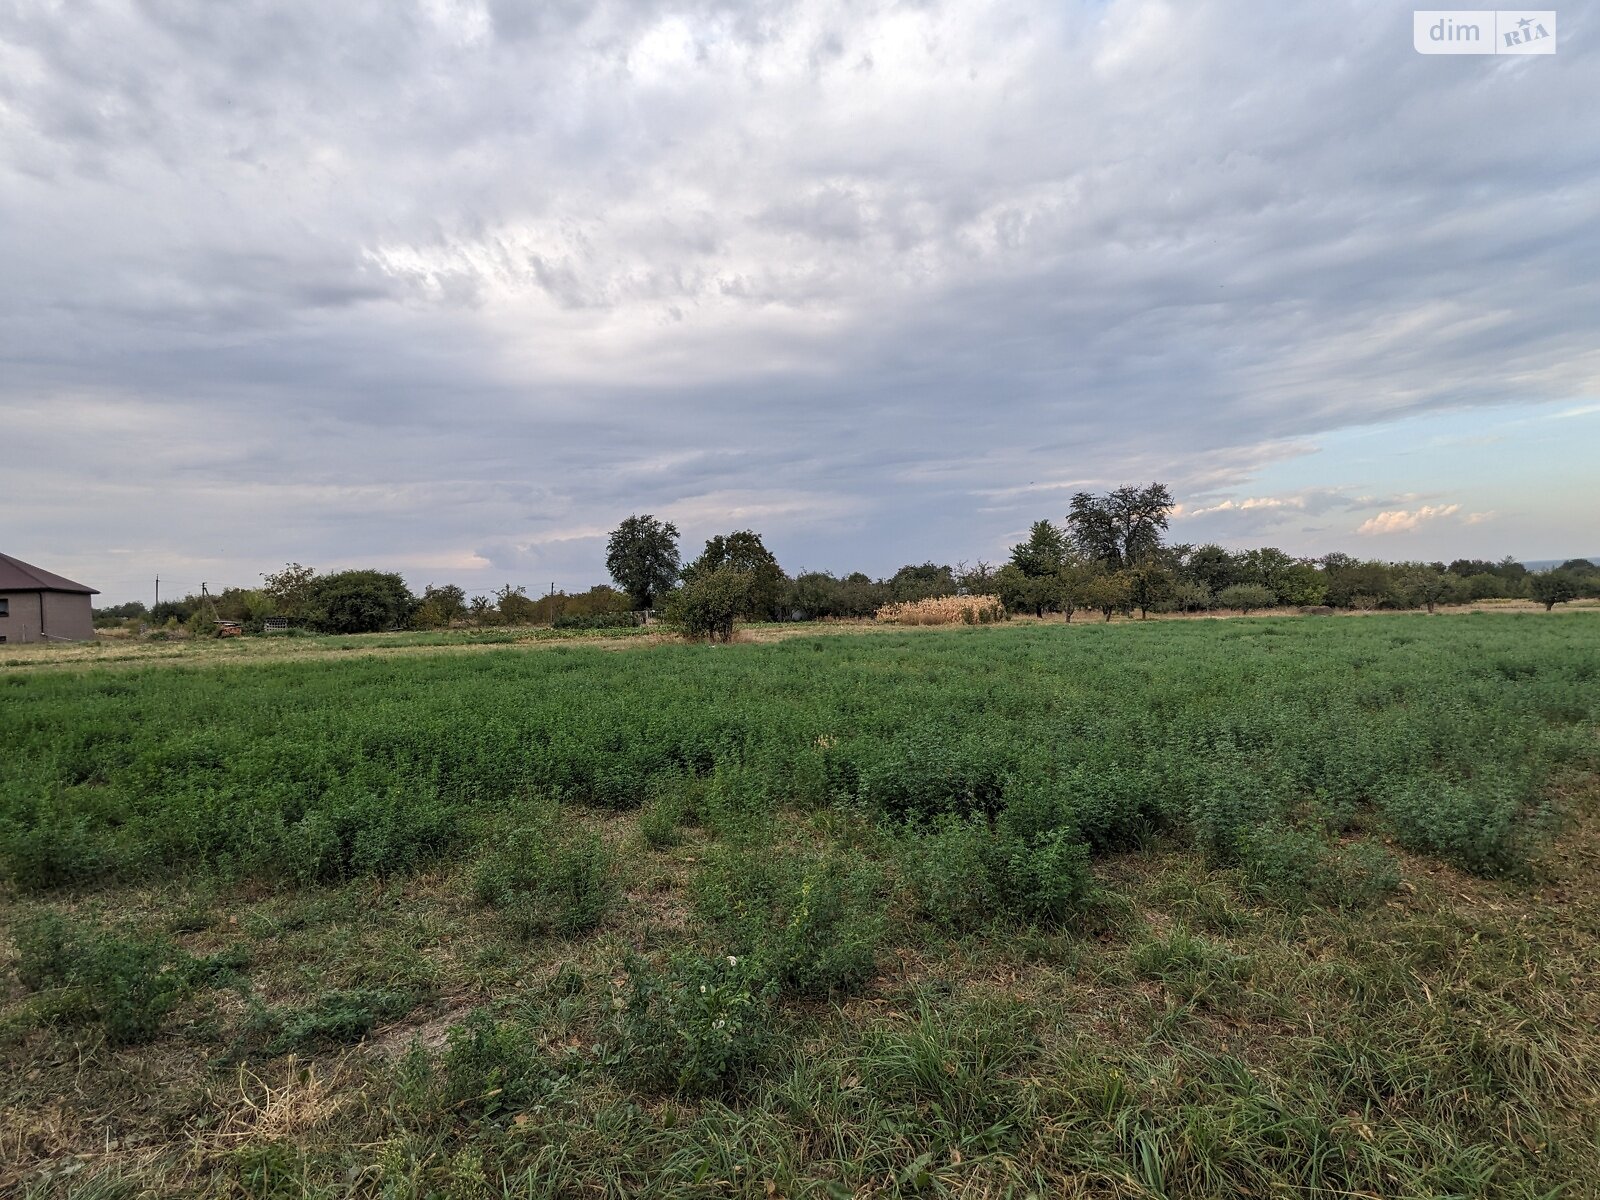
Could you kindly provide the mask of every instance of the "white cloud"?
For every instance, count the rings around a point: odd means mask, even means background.
[[[1413,531],[1424,523],[1450,517],[1460,511],[1461,505],[1454,503],[1440,506],[1425,505],[1415,510],[1394,510],[1382,512],[1364,522],[1357,528],[1356,533],[1362,535],[1377,535]]]
[[[1301,510],[1306,508],[1306,498],[1301,496],[1279,497],[1248,497],[1242,500],[1227,499],[1213,505],[1192,507],[1180,505],[1173,515],[1180,517],[1194,518],[1211,514],[1235,512],[1253,512],[1284,509]]]

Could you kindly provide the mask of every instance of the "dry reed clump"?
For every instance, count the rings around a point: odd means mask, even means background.
[[[881,622],[909,625],[937,625],[962,623],[972,625],[996,622],[1004,618],[1004,608],[998,597],[990,595],[948,596],[891,604],[879,609],[874,617]]]
[[[244,1066],[239,1067],[236,1082],[238,1099],[217,1107],[223,1116],[215,1127],[193,1134],[196,1147],[216,1152],[243,1142],[276,1141],[295,1138],[326,1126],[359,1099],[360,1074],[351,1067],[348,1053],[330,1067],[301,1064],[291,1054],[281,1073],[284,1081],[276,1087]]]

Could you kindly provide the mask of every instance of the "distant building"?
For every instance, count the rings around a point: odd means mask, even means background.
[[[4,554],[0,554],[0,643],[26,643],[69,640],[91,640],[95,635],[90,598],[98,591]]]

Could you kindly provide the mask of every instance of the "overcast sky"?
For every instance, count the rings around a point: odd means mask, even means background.
[[[604,533],[634,511],[675,519],[691,555],[709,534],[755,527],[787,568],[888,573],[906,561],[1000,559],[1033,519],[1062,517],[1072,491],[1159,478],[1182,500],[1174,537],[1388,558],[1600,553],[1600,56],[1594,4],[1561,8],[1555,56],[1418,56],[1410,7],[1384,2],[697,3],[434,0],[425,3],[0,0],[0,550],[101,587],[107,602],[194,587],[252,583],[282,562],[400,569],[412,583],[585,587],[604,578]]]

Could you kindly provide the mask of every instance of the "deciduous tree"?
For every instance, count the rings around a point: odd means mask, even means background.
[[[1070,623],[1075,612],[1081,608],[1092,608],[1094,595],[1093,585],[1102,573],[1096,566],[1077,559],[1069,559],[1058,571],[1056,579],[1056,593],[1057,603],[1064,615],[1066,623]]]
[[[1550,612],[1557,603],[1566,603],[1578,598],[1580,593],[1577,580],[1572,574],[1559,570],[1532,573],[1529,577],[1530,595]]]
[[[1110,622],[1114,613],[1127,607],[1131,589],[1126,575],[1120,572],[1099,571],[1086,581],[1081,593],[1084,606],[1101,611],[1106,622]]]
[[[1413,606],[1423,606],[1431,616],[1438,604],[1457,602],[1466,596],[1466,585],[1456,576],[1442,570],[1435,564],[1413,563],[1403,568],[1397,581],[1400,595]]]
[[[1236,608],[1246,615],[1253,610],[1269,608],[1277,604],[1277,595],[1269,588],[1260,584],[1237,584],[1224,589],[1217,597],[1218,606],[1225,608]]]
[[[536,618],[537,605],[528,598],[524,587],[514,587],[507,583],[494,594],[498,615],[503,623],[515,625],[532,623]]]
[[[308,621],[321,632],[344,634],[373,632],[408,625],[416,606],[416,600],[400,575],[372,570],[350,570],[317,577],[311,592]]]
[[[1212,595],[1240,581],[1238,558],[1217,544],[1206,544],[1192,549],[1180,559],[1180,571],[1183,578],[1203,586]]]
[[[1212,592],[1202,583],[1191,580],[1181,580],[1174,585],[1171,598],[1178,611],[1187,612],[1198,611],[1208,609],[1212,602]]]
[[[1054,575],[1065,559],[1069,544],[1064,533],[1048,520],[1039,520],[1032,525],[1028,540],[1011,547],[1011,563],[1027,578],[1041,578]]]
[[[1312,605],[1322,603],[1326,588],[1312,562],[1297,559],[1275,547],[1266,547],[1247,551],[1237,557],[1236,582],[1257,584],[1271,589],[1280,605]]]
[[[1361,561],[1344,554],[1329,554],[1322,561],[1326,603],[1341,608],[1372,609],[1392,599],[1395,585],[1394,572],[1385,562]]]
[[[316,577],[315,569],[296,563],[288,563],[279,572],[263,573],[264,590],[273,603],[276,610],[272,615],[303,619],[307,614]]]
[[[669,624],[688,638],[726,642],[731,639],[735,622],[750,588],[750,581],[745,573],[728,565],[701,571],[665,598],[665,615]]]
[[[418,623],[429,628],[447,628],[465,613],[467,602],[465,592],[460,586],[451,584],[439,586],[428,584],[425,588],[417,614]]]
[[[776,559],[764,545],[760,535],[749,529],[718,536],[707,541],[702,555],[682,570],[682,578],[686,584],[709,572],[730,568],[744,575],[747,581],[747,592],[740,605],[739,615],[746,619],[772,620],[780,615],[787,579]]]
[[[1128,583],[1130,604],[1140,611],[1141,619],[1147,619],[1149,609],[1164,602],[1171,594],[1174,580],[1171,572],[1158,556],[1152,554],[1130,566],[1124,572]]]
[[[1167,528],[1174,501],[1166,484],[1152,483],[1144,487],[1125,485],[1099,497],[1083,491],[1072,498],[1068,524],[1073,540],[1085,557],[1117,569],[1131,565],[1160,549],[1162,534]]]
[[[1030,612],[1042,618],[1047,609],[1054,609],[1058,602],[1058,587],[1056,575],[1037,577],[1027,575],[1015,562],[1008,563],[995,573],[992,587],[1009,613]]]
[[[678,529],[670,522],[662,522],[649,514],[629,516],[612,532],[608,542],[606,563],[609,574],[620,589],[628,594],[637,609],[653,608],[657,599],[672,588],[679,575]]]
[[[888,582],[889,599],[895,603],[957,594],[958,585],[951,568],[946,565],[939,565],[930,561],[919,565],[908,565],[901,567]]]

